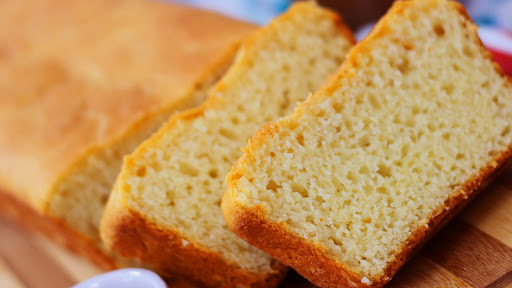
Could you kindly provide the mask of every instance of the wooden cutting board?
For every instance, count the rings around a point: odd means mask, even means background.
[[[510,167],[492,185],[473,201],[470,205],[433,239],[406,265],[386,287],[403,287],[426,288],[443,287],[512,288],[512,167]],[[0,287],[6,288],[33,287],[67,287],[102,272],[84,260],[56,246],[41,236],[25,230],[15,224],[0,218]],[[294,273],[290,273],[282,287],[316,287]],[[175,283],[171,287],[183,287],[183,283]]]

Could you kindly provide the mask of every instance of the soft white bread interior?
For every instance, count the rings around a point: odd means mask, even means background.
[[[317,89],[327,76],[336,69],[353,43],[353,37],[336,14],[310,2],[293,5],[290,10],[256,33],[243,43],[235,62],[227,73],[210,93],[209,100],[197,109],[176,115],[156,134],[138,148],[134,153],[127,157],[108,204],[102,222],[102,236],[107,246],[123,255],[135,257],[155,267],[163,274],[185,275],[206,286],[235,287],[239,285],[265,287],[276,285],[281,278],[285,269],[265,253],[251,246],[230,231],[223,218],[220,206],[222,194],[225,188],[223,181],[224,177],[240,154],[240,149],[254,131],[263,124],[290,113],[299,101],[303,101],[311,91]],[[154,239],[170,239],[167,241],[158,241]]]
[[[264,127],[257,132],[226,179],[228,187],[222,205],[226,220],[235,233],[296,270],[317,285],[328,287],[348,286],[353,287],[382,286],[391,278],[408,257],[470,198],[488,182],[510,158],[512,145],[512,84],[492,60],[490,54],[481,44],[473,24],[460,4],[450,1],[433,0],[397,1],[367,38],[352,49],[344,65],[319,91],[298,107],[292,115]]]

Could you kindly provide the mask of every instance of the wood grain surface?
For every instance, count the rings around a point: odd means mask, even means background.
[[[512,288],[512,168],[509,167],[491,186],[482,193],[446,227],[423,248],[395,277],[386,287],[436,288],[437,287]],[[0,287],[6,288],[35,287],[67,287],[103,272],[88,262],[68,252],[34,232],[28,231],[7,219],[0,218]],[[281,287],[316,287],[292,271]],[[182,282],[170,283],[170,287],[180,287],[191,286]]]

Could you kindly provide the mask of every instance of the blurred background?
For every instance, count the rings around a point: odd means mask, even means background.
[[[464,5],[474,22],[481,28],[478,33],[483,43],[492,53],[495,61],[499,63],[507,74],[512,75],[512,0],[457,0]],[[190,5],[216,11],[229,16],[261,25],[268,23],[271,19],[283,12],[292,4],[295,0],[166,0],[181,2]],[[394,0],[360,0],[356,1],[344,0],[317,0],[321,5],[332,8],[341,14],[345,22],[353,31],[358,41],[362,40],[368,33],[376,22],[391,6]]]
[[[246,20],[258,24],[265,24],[273,18],[286,10],[293,0],[183,0],[174,0],[181,2],[200,7],[214,10],[233,17]],[[356,1],[342,0],[317,0],[323,5],[333,8],[341,13],[349,27],[355,31],[360,28],[375,21],[386,12],[394,0],[360,0]],[[512,0],[460,0],[466,7],[473,20],[480,26],[493,27],[498,27],[512,32]]]

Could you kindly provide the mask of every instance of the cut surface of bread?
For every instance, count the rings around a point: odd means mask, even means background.
[[[61,228],[69,228],[72,232],[67,234],[81,236],[86,243],[100,246],[99,223],[105,204],[121,165],[123,155],[132,152],[138,144],[150,136],[173,112],[199,105],[206,97],[206,92],[230,66],[237,47],[228,48],[253,30],[253,26],[208,12],[179,5],[137,0],[88,1],[84,2],[54,0],[48,1],[0,1],[0,124],[0,186],[3,193],[8,193],[49,219],[56,221]]]
[[[240,154],[240,149],[259,126],[290,113],[298,101],[304,100],[310,92],[318,88],[322,82],[341,62],[355,40],[336,14],[309,2],[293,5],[290,10],[256,33],[242,44],[236,60],[230,69],[209,94],[209,99],[199,108],[176,115],[157,133],[144,143],[131,155],[127,157],[108,203],[102,221],[101,232],[106,246],[125,256],[136,257],[154,267],[163,274],[175,274],[188,277],[207,286],[230,287],[246,286],[257,287],[274,287],[284,275],[286,269],[266,254],[248,244],[230,231],[223,218],[220,206],[222,194],[225,189],[223,181],[226,174]]]
[[[432,0],[397,1],[366,39],[353,48],[338,72],[318,91],[287,117],[263,127],[255,134],[243,154],[226,179],[228,187],[223,198],[222,207],[227,223],[234,232],[322,287],[379,287],[385,284],[414,252],[496,175],[510,159],[512,146],[512,86],[480,42],[474,26],[461,5],[450,1]]]

